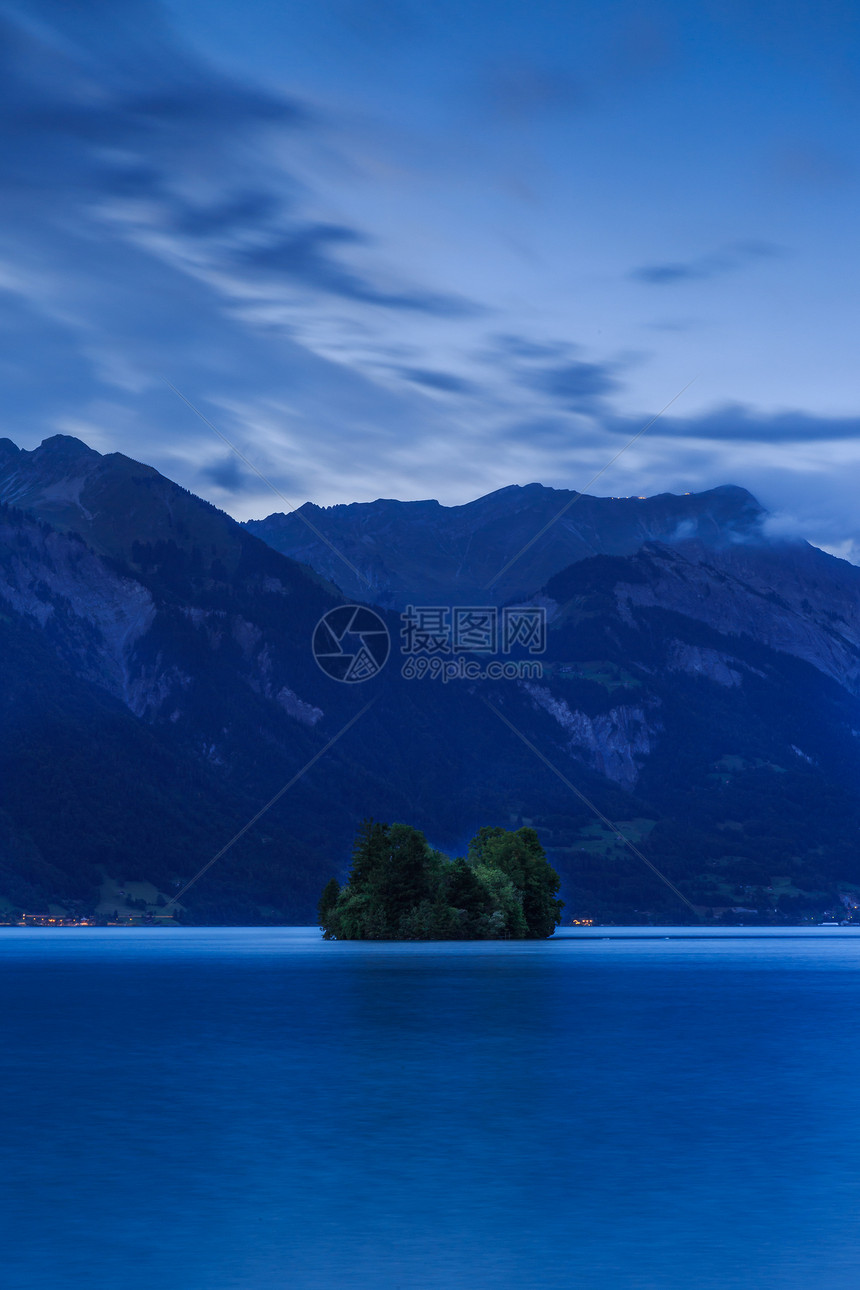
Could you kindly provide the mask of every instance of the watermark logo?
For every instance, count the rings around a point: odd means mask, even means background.
[[[494,659],[482,663],[462,655],[446,658],[441,656],[411,655],[403,662],[400,675],[406,680],[440,680],[444,683],[457,680],[473,681],[494,680],[534,681],[543,679],[543,666],[541,662],[533,659],[502,660]]]
[[[544,654],[546,647],[546,610],[539,606],[409,606],[401,614],[400,647],[404,657],[400,675],[407,680],[537,680],[543,676],[542,664],[534,657]],[[375,611],[361,605],[346,605],[331,610],[318,621],[311,640],[314,656],[321,669],[332,679],[350,684],[369,680],[380,672],[389,658],[391,643],[386,623]]]
[[[537,680],[543,676],[542,664],[531,656],[542,655],[546,648],[546,612],[542,606],[419,606],[410,605],[401,615],[401,654],[407,656],[401,667],[401,676],[407,680]]]
[[[327,612],[318,622],[313,632],[312,649],[317,664],[331,679],[350,684],[364,682],[376,676],[384,667],[390,652],[390,636],[385,622],[375,611],[360,605],[338,606]]]
[[[401,615],[401,654],[412,655],[498,654],[509,655],[517,647],[531,655],[544,654],[546,646],[546,614],[543,606],[458,606],[450,607],[430,606],[416,607],[410,605]]]

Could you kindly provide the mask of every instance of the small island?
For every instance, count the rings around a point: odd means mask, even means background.
[[[551,936],[559,922],[563,903],[558,897],[560,878],[547,860],[535,829],[524,827],[512,832],[500,827],[482,827],[469,844],[467,856],[450,859],[429,845],[422,831],[403,823],[386,824],[369,820],[362,823],[355,842],[349,879],[343,887],[333,877],[324,889],[318,907],[320,925],[326,940],[423,940],[542,939]]]

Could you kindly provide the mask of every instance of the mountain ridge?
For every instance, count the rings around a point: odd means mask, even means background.
[[[372,596],[385,606],[401,608],[411,599],[433,604],[435,595],[460,596],[479,602],[503,603],[532,592],[568,563],[597,554],[631,554],[647,540],[671,541],[677,536],[696,537],[712,543],[758,536],[765,511],[746,489],[728,484],[696,494],[661,493],[649,498],[600,498],[534,483],[508,486],[461,505],[446,507],[434,500],[403,502],[390,499],[322,507],[307,503],[291,514],[275,513],[262,520],[246,521],[243,526],[289,557],[303,560],[357,599]],[[426,570],[432,558],[436,576],[428,578]],[[320,541],[313,529],[319,530],[335,549]]]
[[[658,503],[651,526],[674,541],[649,539],[648,500],[581,499],[568,509],[585,513],[538,550],[527,601],[547,609],[547,642],[539,678],[441,683],[402,676],[397,608],[379,608],[393,645],[384,671],[361,686],[341,685],[319,670],[310,649],[314,625],[345,596],[326,574],[273,549],[252,531],[141,463],[59,436],[29,453],[0,447],[0,846],[0,902],[100,909],[131,881],[168,900],[286,783],[297,780],[287,796],[182,899],[181,918],[193,922],[310,922],[322,882],[347,870],[352,836],[362,816],[410,822],[451,855],[483,824],[536,827],[562,880],[567,913],[608,921],[676,919],[687,911],[498,718],[499,711],[701,910],[756,904],[765,920],[807,918],[860,892],[860,570],[805,544],[768,541],[756,500],[735,485]],[[394,519],[422,507],[421,537],[376,587],[395,600],[413,566],[450,602],[519,544],[535,519],[559,508],[554,490],[514,485],[464,508],[471,519],[472,583],[456,576],[461,549],[438,540],[439,503],[389,503]],[[364,502],[367,535],[383,550],[398,535]],[[342,740],[338,735],[371,699],[375,702]]]

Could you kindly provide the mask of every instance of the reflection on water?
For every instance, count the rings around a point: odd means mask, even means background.
[[[602,1290],[854,1290],[860,1281],[860,1115],[858,1111],[860,936],[849,929],[700,935],[691,929],[589,930],[539,943],[404,945],[323,943],[311,929],[59,930],[9,929],[0,934],[0,1092],[5,1122],[0,1141],[0,1276],[9,1290],[202,1290],[303,1288],[598,1287]]]

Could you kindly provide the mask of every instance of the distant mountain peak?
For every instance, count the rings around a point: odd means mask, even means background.
[[[525,484],[510,484],[494,490],[475,500],[485,500],[490,497],[500,498],[506,496],[512,497],[519,494],[530,493],[543,493],[563,491],[536,481]]]
[[[13,441],[7,438],[0,438],[0,464],[5,465],[12,462],[19,456],[21,451]]]
[[[755,501],[755,497],[745,487],[738,485],[729,483],[716,486],[708,490],[702,490],[701,495],[706,495],[714,493],[721,493],[742,495]]]
[[[98,459],[101,455],[81,440],[74,436],[63,434],[57,434],[44,439],[38,447],[32,452],[35,457],[49,457],[54,460],[60,459],[69,461],[87,459]]]

